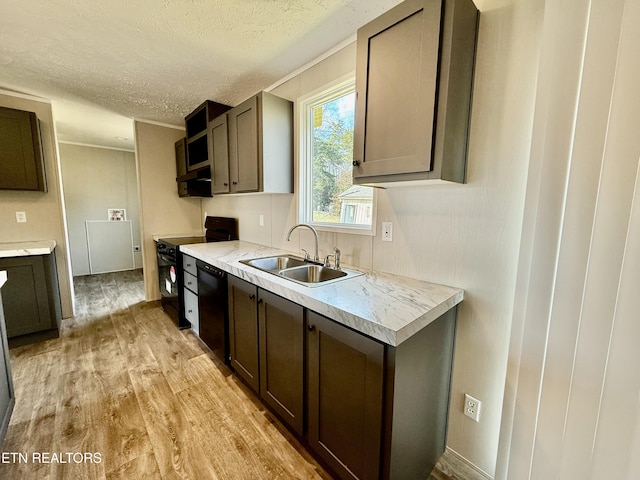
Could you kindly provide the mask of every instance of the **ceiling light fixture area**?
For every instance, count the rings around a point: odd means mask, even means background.
[[[0,54],[0,65],[7,65],[13,62],[13,58],[11,56]]]

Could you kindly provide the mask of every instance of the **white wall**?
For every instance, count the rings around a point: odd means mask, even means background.
[[[55,240],[57,245],[55,252],[63,318],[72,316],[72,300],[73,296],[70,265],[64,219],[64,207],[62,199],[62,186],[60,178],[57,143],[51,103],[47,100],[9,93],[5,94],[0,92],[0,106],[22,110],[35,112],[40,122],[44,159],[48,188],[48,193],[40,192],[0,190],[0,242],[16,242],[46,240]],[[22,211],[26,213],[27,223],[16,223],[15,211]]]
[[[107,220],[107,208],[125,208],[127,217],[132,223],[133,245],[140,245],[140,231],[136,168],[134,152],[61,143],[59,147],[69,236],[72,271],[74,276],[90,274],[88,249],[85,222],[93,220]],[[142,254],[138,252],[133,254],[135,268],[142,268]]]
[[[637,88],[640,78],[639,0],[617,0],[608,2],[547,2],[544,20],[543,43],[523,233],[503,421],[503,427],[497,477],[503,479],[636,479],[640,473],[640,417],[638,407],[640,395],[640,351],[637,345],[640,334],[636,302],[640,278],[640,196],[638,171],[640,154],[640,96]]]

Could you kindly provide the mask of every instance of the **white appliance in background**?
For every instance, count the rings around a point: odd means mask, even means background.
[[[85,221],[86,229],[90,274],[96,274],[135,269],[135,262],[133,248],[132,222],[128,220],[121,221]]]

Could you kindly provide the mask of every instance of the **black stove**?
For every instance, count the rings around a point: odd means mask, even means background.
[[[192,236],[188,237],[161,238],[157,242],[157,253],[171,258],[175,263],[176,256],[178,252],[178,247],[182,245],[187,245],[200,243],[204,243],[207,241],[205,236]]]
[[[157,242],[157,254],[159,286],[161,293],[162,306],[164,310],[179,328],[190,328],[190,324],[186,319],[184,314],[183,281],[184,277],[182,259],[180,252],[180,246],[209,242],[238,240],[236,219],[224,217],[213,217],[207,216],[205,222],[205,236],[192,236],[161,238]]]

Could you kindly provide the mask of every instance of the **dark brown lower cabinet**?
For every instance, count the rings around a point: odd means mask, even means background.
[[[304,391],[304,309],[299,305],[266,291],[258,289],[260,361],[260,396],[298,435],[303,436]]]
[[[229,309],[229,331],[231,366],[235,371],[255,392],[259,392],[259,354],[257,308],[257,286],[233,276],[229,274],[228,279]]]
[[[228,279],[229,303],[229,327],[231,367],[292,430],[302,437],[304,430],[304,310],[301,306],[276,295],[258,288],[254,285],[229,274]]]
[[[343,479],[379,479],[380,463],[383,403],[384,345],[313,312],[308,312],[308,365],[307,369],[308,387],[308,441],[312,449]]]
[[[308,329],[307,336],[308,429],[307,439],[310,448],[343,479],[367,479],[403,480],[426,479],[445,449],[456,316],[455,307],[396,347],[386,345],[312,312],[307,312]]]
[[[9,351],[7,340],[5,325],[5,319],[3,311],[2,291],[4,290],[3,285],[3,281],[0,277],[0,444],[2,444],[6,434],[15,402],[15,394],[12,379]]]
[[[41,255],[0,258],[0,270],[6,270],[8,278],[3,290],[4,309],[6,321],[7,338],[11,339],[15,337],[21,337],[20,341],[12,343],[14,346],[53,337],[57,337],[61,320],[61,310],[55,258],[54,253],[47,255]]]
[[[450,401],[450,384],[456,323],[456,308],[453,308],[396,347],[386,346],[385,379],[385,403],[383,435],[383,454],[380,478],[398,480],[426,479],[445,449],[448,412]]]
[[[236,372],[308,447],[311,452],[342,480],[410,480],[427,478],[445,447],[456,318],[456,308],[452,309],[396,347],[382,343],[292,302],[230,275],[229,290],[231,365]]]

